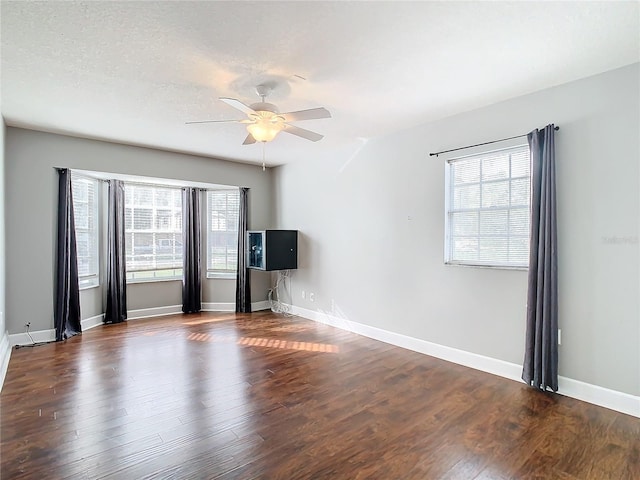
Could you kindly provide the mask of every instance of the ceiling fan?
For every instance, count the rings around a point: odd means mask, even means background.
[[[186,124],[217,123],[241,123],[247,125],[248,134],[243,143],[245,145],[261,142],[270,142],[282,131],[315,142],[323,138],[323,135],[289,124],[292,122],[317,119],[330,118],[331,114],[328,110],[322,107],[292,112],[280,113],[276,105],[264,101],[273,88],[268,85],[261,84],[256,87],[256,92],[261,98],[261,102],[247,105],[237,99],[221,97],[220,100],[246,114],[248,118],[240,120],[228,120],[196,121],[186,122]]]

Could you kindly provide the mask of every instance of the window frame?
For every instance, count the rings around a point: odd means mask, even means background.
[[[183,233],[182,217],[184,208],[182,204],[182,187],[140,182],[134,182],[124,181],[125,193],[125,200],[124,204],[125,216],[125,238],[130,234],[140,233],[145,234],[151,234],[154,238],[152,255],[155,257],[157,253],[155,250],[156,243],[155,239],[157,234],[167,234],[178,235],[182,241]],[[162,231],[158,229],[156,225],[158,217],[157,210],[178,210],[172,206],[159,206],[154,203],[150,206],[142,205],[138,205],[139,208],[149,208],[152,212],[150,221],[153,228],[146,230],[133,228],[135,224],[135,218],[131,218],[131,228],[126,229],[126,213],[128,208],[134,208],[136,205],[132,198],[130,203],[127,194],[127,187],[172,190],[179,191],[180,199],[180,213],[181,217],[179,233],[175,231]],[[178,281],[183,279],[183,271],[182,262],[184,251],[181,255],[180,267],[176,266],[163,268],[135,269],[131,269],[128,263],[129,252],[127,252],[125,240],[126,284],[166,281]]]
[[[482,160],[502,152],[521,153],[525,151],[531,156],[528,144],[520,142],[492,150],[480,150],[468,155],[447,159],[445,167],[444,252],[444,265],[468,267],[513,270],[528,270],[528,255],[525,263],[503,263],[494,259],[486,261],[478,260],[454,259],[452,244],[455,236],[452,232],[452,214],[463,211],[476,212],[501,211],[508,211],[510,223],[511,219],[510,212],[525,209],[529,215],[531,200],[531,173],[529,160],[529,176],[512,176],[512,161],[510,156],[509,163],[509,176],[501,179],[487,180],[482,179]],[[509,183],[509,205],[498,207],[482,207],[482,193],[480,193],[479,207],[453,209],[453,200],[455,192],[454,180],[452,170],[452,165],[460,161],[467,161],[477,159],[480,168],[478,181],[469,183],[477,184],[482,192],[482,184],[505,182]],[[528,201],[526,205],[511,205],[511,199],[512,186],[513,180],[528,179]],[[529,248],[529,237],[527,228],[527,235],[517,235],[507,231],[506,237],[508,242],[511,238],[526,238],[527,252]],[[479,241],[482,237],[491,239],[491,235],[481,235],[480,215],[477,236]],[[480,244],[478,244],[478,254],[480,251]]]
[[[77,195],[73,195],[74,213],[74,223],[76,242],[76,252],[79,253],[78,242],[78,235],[79,231],[86,231],[93,239],[94,248],[92,253],[94,257],[95,267],[95,273],[84,274],[80,275],[80,268],[78,264],[78,280],[79,290],[83,290],[98,287],[100,284],[100,248],[101,244],[100,229],[100,180],[71,170],[72,192],[76,181],[88,182],[93,184],[93,199],[85,201],[77,199]],[[87,204],[87,214],[89,222],[87,227],[78,227],[77,217],[76,212],[78,211],[77,204],[81,202]]]
[[[211,216],[209,194],[222,192],[229,193],[235,193],[238,197],[238,217],[239,215],[239,196],[240,192],[238,187],[234,187],[230,188],[210,188],[205,191],[205,204],[206,226],[205,241],[206,245],[205,249],[206,259],[206,263],[205,267],[206,273],[206,278],[211,279],[231,279],[235,280],[237,277],[237,267],[233,270],[227,269],[223,270],[219,269],[215,269],[211,267],[211,257],[212,257],[210,236],[212,235],[213,231],[211,225],[212,214]],[[235,232],[236,240],[238,235],[239,222],[236,222],[236,226],[238,227]],[[236,251],[236,266],[238,259],[240,252]],[[229,212],[228,208],[224,211]],[[226,264],[228,265],[228,258]]]

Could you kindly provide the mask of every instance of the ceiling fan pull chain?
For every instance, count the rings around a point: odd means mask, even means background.
[[[262,144],[262,170],[264,171],[266,170],[265,163],[265,154],[266,142],[261,142]]]

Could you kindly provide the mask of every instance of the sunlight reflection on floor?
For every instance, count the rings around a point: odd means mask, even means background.
[[[234,320],[236,315],[230,315],[228,316],[219,317],[211,318],[205,318],[197,320],[187,321],[189,322],[183,322],[183,325],[194,326],[205,324],[218,322],[230,320]]]
[[[299,341],[292,341],[276,339],[243,337],[237,338],[230,336],[213,335],[205,333],[192,333],[187,336],[188,340],[203,342],[226,343],[234,343],[245,346],[254,346],[270,348],[286,349],[315,352],[332,353],[337,353],[340,351],[336,345]]]

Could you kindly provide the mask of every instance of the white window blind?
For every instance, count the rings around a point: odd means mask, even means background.
[[[528,267],[529,241],[530,162],[529,149],[527,145],[451,160],[447,164],[447,178],[445,258],[446,263],[469,265],[524,268]]]
[[[214,276],[235,275],[237,270],[238,254],[238,229],[239,207],[239,189],[226,189],[222,190],[207,190],[207,276]]]
[[[80,289],[97,285],[99,281],[99,224],[98,201],[98,180],[77,174],[72,171],[71,176],[77,253],[79,280]]]
[[[181,278],[182,274],[182,197],[180,188],[164,187],[149,185],[126,183],[125,188],[125,227],[127,280],[134,281]]]

